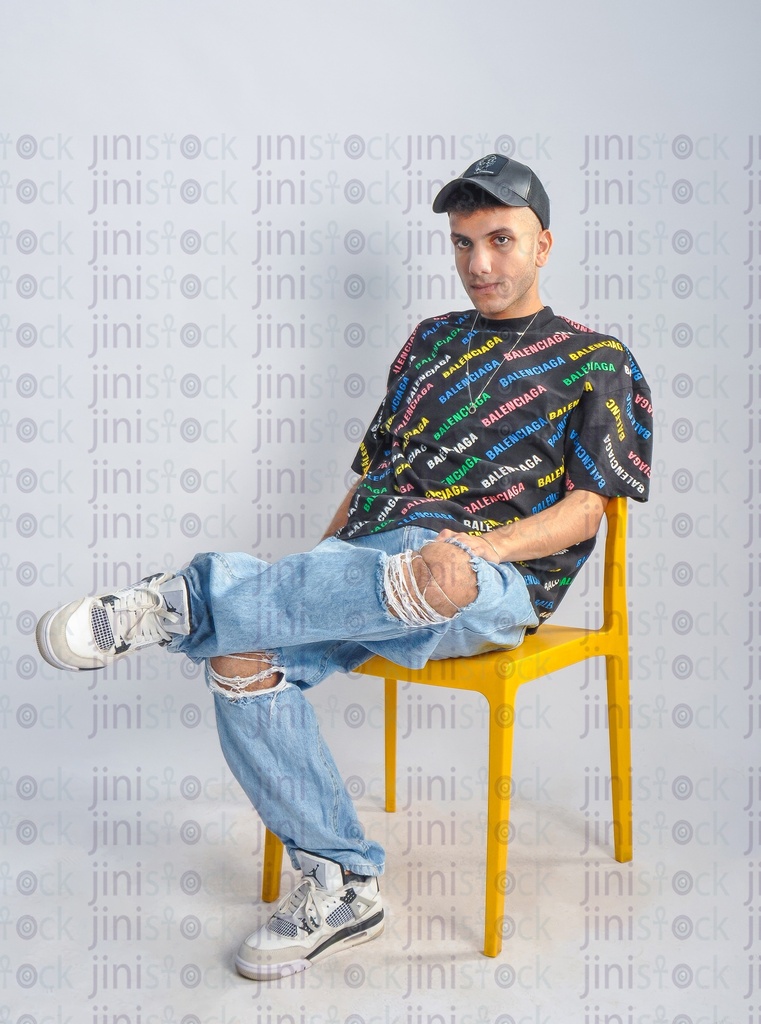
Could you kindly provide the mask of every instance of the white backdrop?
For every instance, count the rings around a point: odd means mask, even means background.
[[[0,1023],[409,1022],[759,1023],[761,1018],[761,793],[758,577],[761,573],[761,131],[758,115],[759,10],[755,2],[513,5],[510,1],[346,4],[18,2],[1,7],[3,112],[0,121],[0,524],[2,723],[0,841]],[[610,858],[602,683],[596,670],[573,670],[535,685],[520,708],[505,952],[496,962],[480,957],[485,722],[481,705],[460,696],[402,691],[401,809],[393,820],[380,811],[381,747],[379,683],[357,676],[332,678],[311,695],[368,829],[388,845],[386,936],[269,989],[236,977],[229,964],[238,940],[260,920],[261,826],[228,774],[217,747],[209,701],[195,667],[155,652],[87,679],[52,672],[35,653],[35,619],[51,605],[187,561],[196,549],[246,550],[271,558],[314,544],[352,480],[347,466],[382,393],[387,366],[418,318],[462,305],[443,220],[429,210],[439,185],[491,150],[514,156],[537,169],[552,199],[555,244],[542,295],[558,311],[618,336],[632,347],[653,388],[657,427],[651,503],[632,509],[630,574],[635,774],[635,863],[620,869]],[[600,607],[595,564],[562,611],[565,620],[593,621]]]

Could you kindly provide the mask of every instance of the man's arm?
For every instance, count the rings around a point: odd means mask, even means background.
[[[347,523],[348,519],[348,510],[353,497],[362,478],[353,486],[349,491],[335,513],[321,539],[323,540],[332,535]]]
[[[593,492],[576,489],[567,494],[553,506],[525,519],[517,521],[479,536],[470,535],[445,529],[439,533],[439,538],[444,539],[452,537],[461,540],[474,554],[490,561],[513,562],[545,557],[588,539],[596,534],[609,498]]]

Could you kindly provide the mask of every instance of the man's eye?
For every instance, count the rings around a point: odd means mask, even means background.
[[[469,247],[470,243],[467,239],[457,239],[454,244],[455,248],[462,249]]]
[[[494,241],[498,244],[503,245],[507,244],[511,242],[511,238],[509,236],[501,235],[495,237]]]

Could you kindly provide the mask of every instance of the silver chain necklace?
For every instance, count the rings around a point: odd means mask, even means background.
[[[466,377],[469,401],[468,412],[472,415],[476,413],[477,409],[477,403],[481,398],[490,382],[501,367],[499,364],[489,377],[478,395],[473,399],[471,391],[470,380],[470,372]],[[534,315],[529,323],[518,336],[508,352],[502,354],[502,360],[506,359],[515,348],[533,324],[538,314],[542,310],[538,310]],[[475,332],[475,327],[480,313],[476,310],[476,315],[471,326],[470,332],[471,336],[468,341],[468,356],[470,353],[472,336]]]

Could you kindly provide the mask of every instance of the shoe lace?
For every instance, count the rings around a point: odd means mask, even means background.
[[[312,878],[306,878],[280,902],[270,921],[270,929],[277,920],[286,924],[292,923],[306,932],[310,933],[319,928],[323,922],[323,915],[315,898],[316,886]]]
[[[146,584],[139,584],[127,590],[110,596],[108,603],[114,625],[119,624],[119,632],[125,641],[131,641],[137,638],[149,641],[171,640],[172,636],[162,625],[161,619],[179,623],[181,615],[168,609],[158,589],[159,581],[151,581]]]

